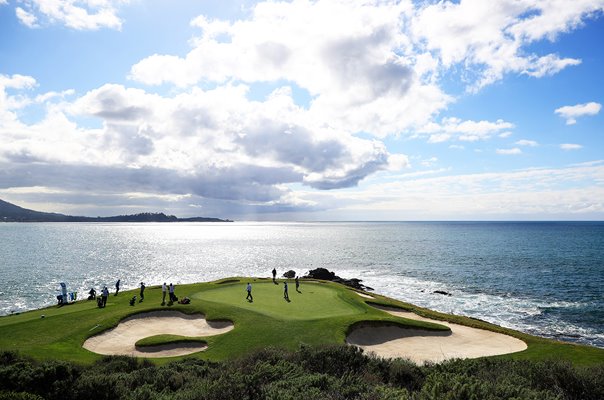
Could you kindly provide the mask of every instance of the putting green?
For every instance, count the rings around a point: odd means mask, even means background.
[[[313,282],[304,282],[300,287],[300,292],[296,292],[294,282],[289,283],[289,302],[284,299],[284,286],[282,281],[275,285],[272,281],[251,281],[252,287],[253,302],[246,301],[246,293],[247,280],[238,283],[218,285],[214,288],[196,293],[192,297],[199,300],[227,304],[283,320],[311,320],[358,314],[363,312],[363,308],[359,303],[346,298],[338,291],[321,283]]]

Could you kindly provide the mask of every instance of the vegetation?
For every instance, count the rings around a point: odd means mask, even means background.
[[[47,400],[74,400],[83,398],[148,400],[233,399],[298,399],[302,397],[310,399],[413,399],[417,400],[448,399],[485,399],[594,400],[604,398],[604,365],[583,367],[560,361],[536,361],[495,359],[455,360],[436,365],[419,366],[404,360],[384,360],[365,355],[357,347],[341,346],[314,347],[302,346],[294,351],[270,348],[228,361],[216,362],[190,358],[159,366],[148,361],[125,357],[105,357],[88,366],[61,361],[39,361],[23,358],[12,352],[0,353],[0,399]]]

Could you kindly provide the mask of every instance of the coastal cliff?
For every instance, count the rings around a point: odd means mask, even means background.
[[[58,213],[51,213],[43,212],[27,209],[5,201],[0,200],[0,222],[233,222],[232,220],[209,217],[201,217],[179,218],[173,215],[167,215],[163,213],[143,213],[105,217],[70,216]]]

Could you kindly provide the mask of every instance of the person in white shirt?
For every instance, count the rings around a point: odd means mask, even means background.
[[[162,286],[162,305],[166,304],[165,303],[165,300],[167,289],[166,283],[164,282]]]
[[[109,295],[109,291],[107,287],[105,285],[102,291],[102,307],[105,307],[107,302],[107,299]]]
[[[175,289],[173,284],[171,282],[169,285],[169,296],[170,302],[173,302],[177,300],[177,299],[174,292]]]

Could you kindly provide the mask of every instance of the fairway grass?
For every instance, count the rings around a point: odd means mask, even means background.
[[[169,310],[191,315],[201,315],[208,321],[228,321],[234,324],[234,329],[214,336],[194,337],[185,331],[154,333],[150,331],[147,339],[140,337],[136,345],[149,346],[176,346],[180,342],[202,341],[206,349],[186,356],[214,360],[232,359],[271,346],[295,351],[302,345],[319,346],[345,343],[347,335],[359,326],[393,326],[408,329],[449,332],[448,326],[394,316],[378,309],[372,305],[388,306],[414,312],[425,317],[493,331],[513,336],[527,343],[528,350],[496,357],[519,359],[563,359],[578,364],[604,363],[604,350],[592,347],[564,343],[532,336],[473,319],[438,313],[375,294],[370,299],[342,285],[325,281],[301,280],[300,292],[296,291],[293,280],[289,280],[289,302],[283,298],[283,281],[279,280],[277,285],[267,279],[243,277],[218,281],[177,286],[176,293],[179,298],[190,297],[191,304],[161,305],[161,289],[157,286],[147,288],[144,302],[129,306],[129,300],[137,291],[126,291],[117,296],[110,296],[106,308],[98,309],[95,301],[84,300],[62,307],[54,306],[15,315],[0,317],[0,350],[18,352],[37,359],[61,359],[86,364],[91,363],[103,357],[82,347],[87,339],[111,330],[132,315],[154,311]],[[246,300],[246,282],[252,283],[253,303]],[[158,358],[154,362],[161,364],[181,357]]]

